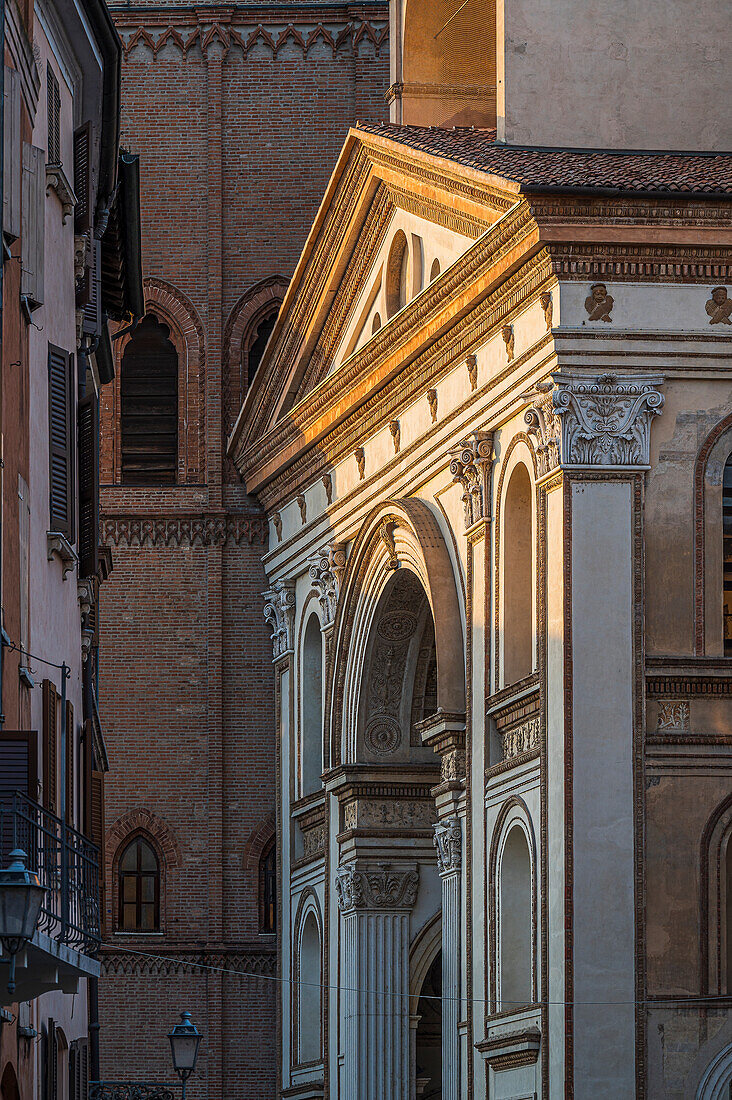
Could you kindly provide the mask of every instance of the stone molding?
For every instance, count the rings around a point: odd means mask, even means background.
[[[462,860],[462,830],[460,820],[456,815],[443,822],[438,822],[435,826],[434,844],[437,851],[437,859],[439,872],[443,875],[460,871]]]
[[[103,975],[142,975],[169,976],[175,974],[193,974],[204,968],[214,967],[244,973],[273,975],[276,970],[277,957],[274,948],[271,953],[238,951],[205,951],[192,952],[176,947],[176,956],[169,959],[158,955],[152,958],[129,954],[122,950],[103,950],[100,959]]]
[[[266,543],[268,539],[267,522],[261,515],[224,517],[220,516],[193,515],[167,518],[144,518],[124,516],[102,519],[100,526],[100,544],[118,547],[202,547],[251,544],[255,542]]]
[[[459,483],[462,489],[462,498],[465,516],[465,529],[469,529],[481,520],[488,519],[490,506],[488,488],[488,478],[493,457],[493,432],[476,431],[449,451],[451,457],[450,470],[454,482]]]
[[[411,909],[416,902],[418,887],[418,872],[415,868],[402,871],[383,867],[372,869],[357,869],[350,867],[341,867],[336,871],[335,886],[339,909],[343,914],[358,910],[382,910]]]
[[[346,549],[345,544],[333,542],[325,546],[314,556],[309,559],[309,574],[311,582],[317,593],[322,613],[322,627],[331,626],[335,619],[342,578],[346,564]]]
[[[540,477],[546,476],[558,465],[564,467],[648,467],[650,460],[650,426],[653,417],[661,412],[665,399],[656,387],[664,383],[663,375],[628,374],[620,375],[558,374],[525,396],[533,401],[524,418],[536,443],[538,472]]]
[[[276,660],[293,650],[294,619],[296,602],[293,581],[278,580],[274,582],[271,588],[262,594],[265,600],[264,611],[264,618],[272,627],[273,660]]]
[[[524,754],[538,749],[540,744],[540,723],[539,716],[534,716],[502,734],[503,756],[504,760],[512,760]]]

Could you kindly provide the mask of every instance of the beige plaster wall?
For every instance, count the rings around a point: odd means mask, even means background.
[[[728,107],[732,73],[729,62],[732,34],[728,8],[712,0],[691,5],[675,0],[655,0],[642,4],[629,0],[607,3],[602,0],[498,0],[497,107],[499,139],[516,144],[645,149],[716,150],[732,148],[732,114]]]

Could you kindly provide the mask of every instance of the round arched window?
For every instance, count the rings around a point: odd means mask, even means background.
[[[160,929],[160,868],[156,854],[151,844],[142,837],[136,837],[127,845],[119,861],[119,927],[122,932],[154,932]]]

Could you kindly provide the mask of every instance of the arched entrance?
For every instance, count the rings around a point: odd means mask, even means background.
[[[20,1094],[15,1071],[12,1065],[8,1063],[4,1069],[0,1083],[0,1100],[20,1100]]]
[[[435,957],[423,981],[417,1007],[417,1023],[415,1045],[415,1066],[414,1073],[415,1089],[418,1100],[442,1100],[442,953],[440,949]]]

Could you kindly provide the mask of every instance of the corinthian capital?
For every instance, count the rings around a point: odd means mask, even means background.
[[[438,822],[434,827],[435,831],[434,842],[437,852],[438,869],[442,875],[461,870],[461,847],[462,835],[460,818],[454,816],[443,822]]]
[[[265,600],[264,611],[264,618],[272,628],[272,634],[273,656],[275,660],[282,656],[293,648],[293,636],[295,603],[294,582],[281,580],[273,583],[272,587],[262,594]]]
[[[322,620],[324,627],[332,624],[335,618],[341,582],[346,563],[346,550],[344,544],[332,543],[325,547],[309,560],[309,574],[313,586],[317,592],[322,612]]]
[[[493,455],[493,433],[480,431],[472,434],[449,452],[451,457],[450,470],[454,481],[460,483],[463,491],[462,498],[465,511],[465,525],[467,529],[488,516],[489,510],[488,476]]]
[[[396,870],[381,866],[373,869],[358,869],[350,867],[339,868],[336,873],[335,885],[339,908],[344,913],[360,910],[384,910],[411,909],[416,901],[418,886],[418,873],[416,869]]]

